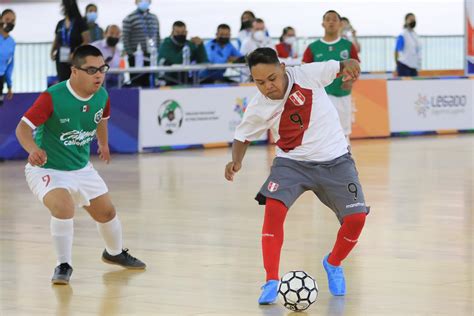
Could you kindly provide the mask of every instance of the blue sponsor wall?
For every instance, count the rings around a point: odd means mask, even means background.
[[[138,150],[138,133],[139,89],[111,89],[109,92],[111,103],[111,117],[109,121],[109,145],[111,152],[118,153],[136,153]],[[15,128],[23,115],[34,102],[40,93],[23,93],[21,94],[15,94],[12,100],[5,100],[3,106],[0,106],[0,158],[5,159],[23,159],[29,155],[22,148],[18,142],[15,135]],[[91,153],[96,153],[98,148],[95,141],[91,147]]]

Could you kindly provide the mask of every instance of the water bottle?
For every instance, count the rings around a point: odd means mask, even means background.
[[[144,53],[142,49],[140,42],[137,46],[137,49],[134,54],[135,58],[135,66],[136,68],[143,67],[144,65]]]
[[[156,67],[158,63],[158,52],[155,45],[150,48],[150,66],[152,67]]]
[[[190,47],[187,45],[185,45],[182,50],[182,55],[183,65],[190,65],[191,61],[191,54]]]

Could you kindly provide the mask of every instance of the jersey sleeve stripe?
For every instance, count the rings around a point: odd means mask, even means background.
[[[35,129],[37,128],[29,119],[24,116],[23,116],[21,120],[23,121],[34,130]]]

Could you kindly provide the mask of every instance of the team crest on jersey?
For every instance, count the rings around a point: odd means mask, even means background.
[[[289,98],[295,106],[300,106],[304,105],[306,99],[305,98],[303,94],[298,90],[297,90],[289,96]]]
[[[85,112],[83,113],[88,112],[89,112],[89,108],[90,109],[89,105],[84,105],[82,108],[82,112]]]
[[[343,59],[347,59],[349,58],[349,54],[348,50],[344,50],[340,52],[340,58]]]
[[[103,115],[103,110],[102,108],[97,112],[96,113],[94,117],[94,121],[97,125],[101,120]]]
[[[268,185],[268,187],[267,187],[270,192],[276,192],[278,190],[279,184],[274,182],[270,181]]]

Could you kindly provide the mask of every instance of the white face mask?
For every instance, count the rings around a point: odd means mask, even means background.
[[[292,36],[284,38],[284,43],[286,43],[288,45],[292,45],[296,42],[296,38],[295,36]]]
[[[259,42],[265,41],[264,40],[266,37],[265,32],[263,30],[260,30],[256,31],[253,35],[254,39]]]

